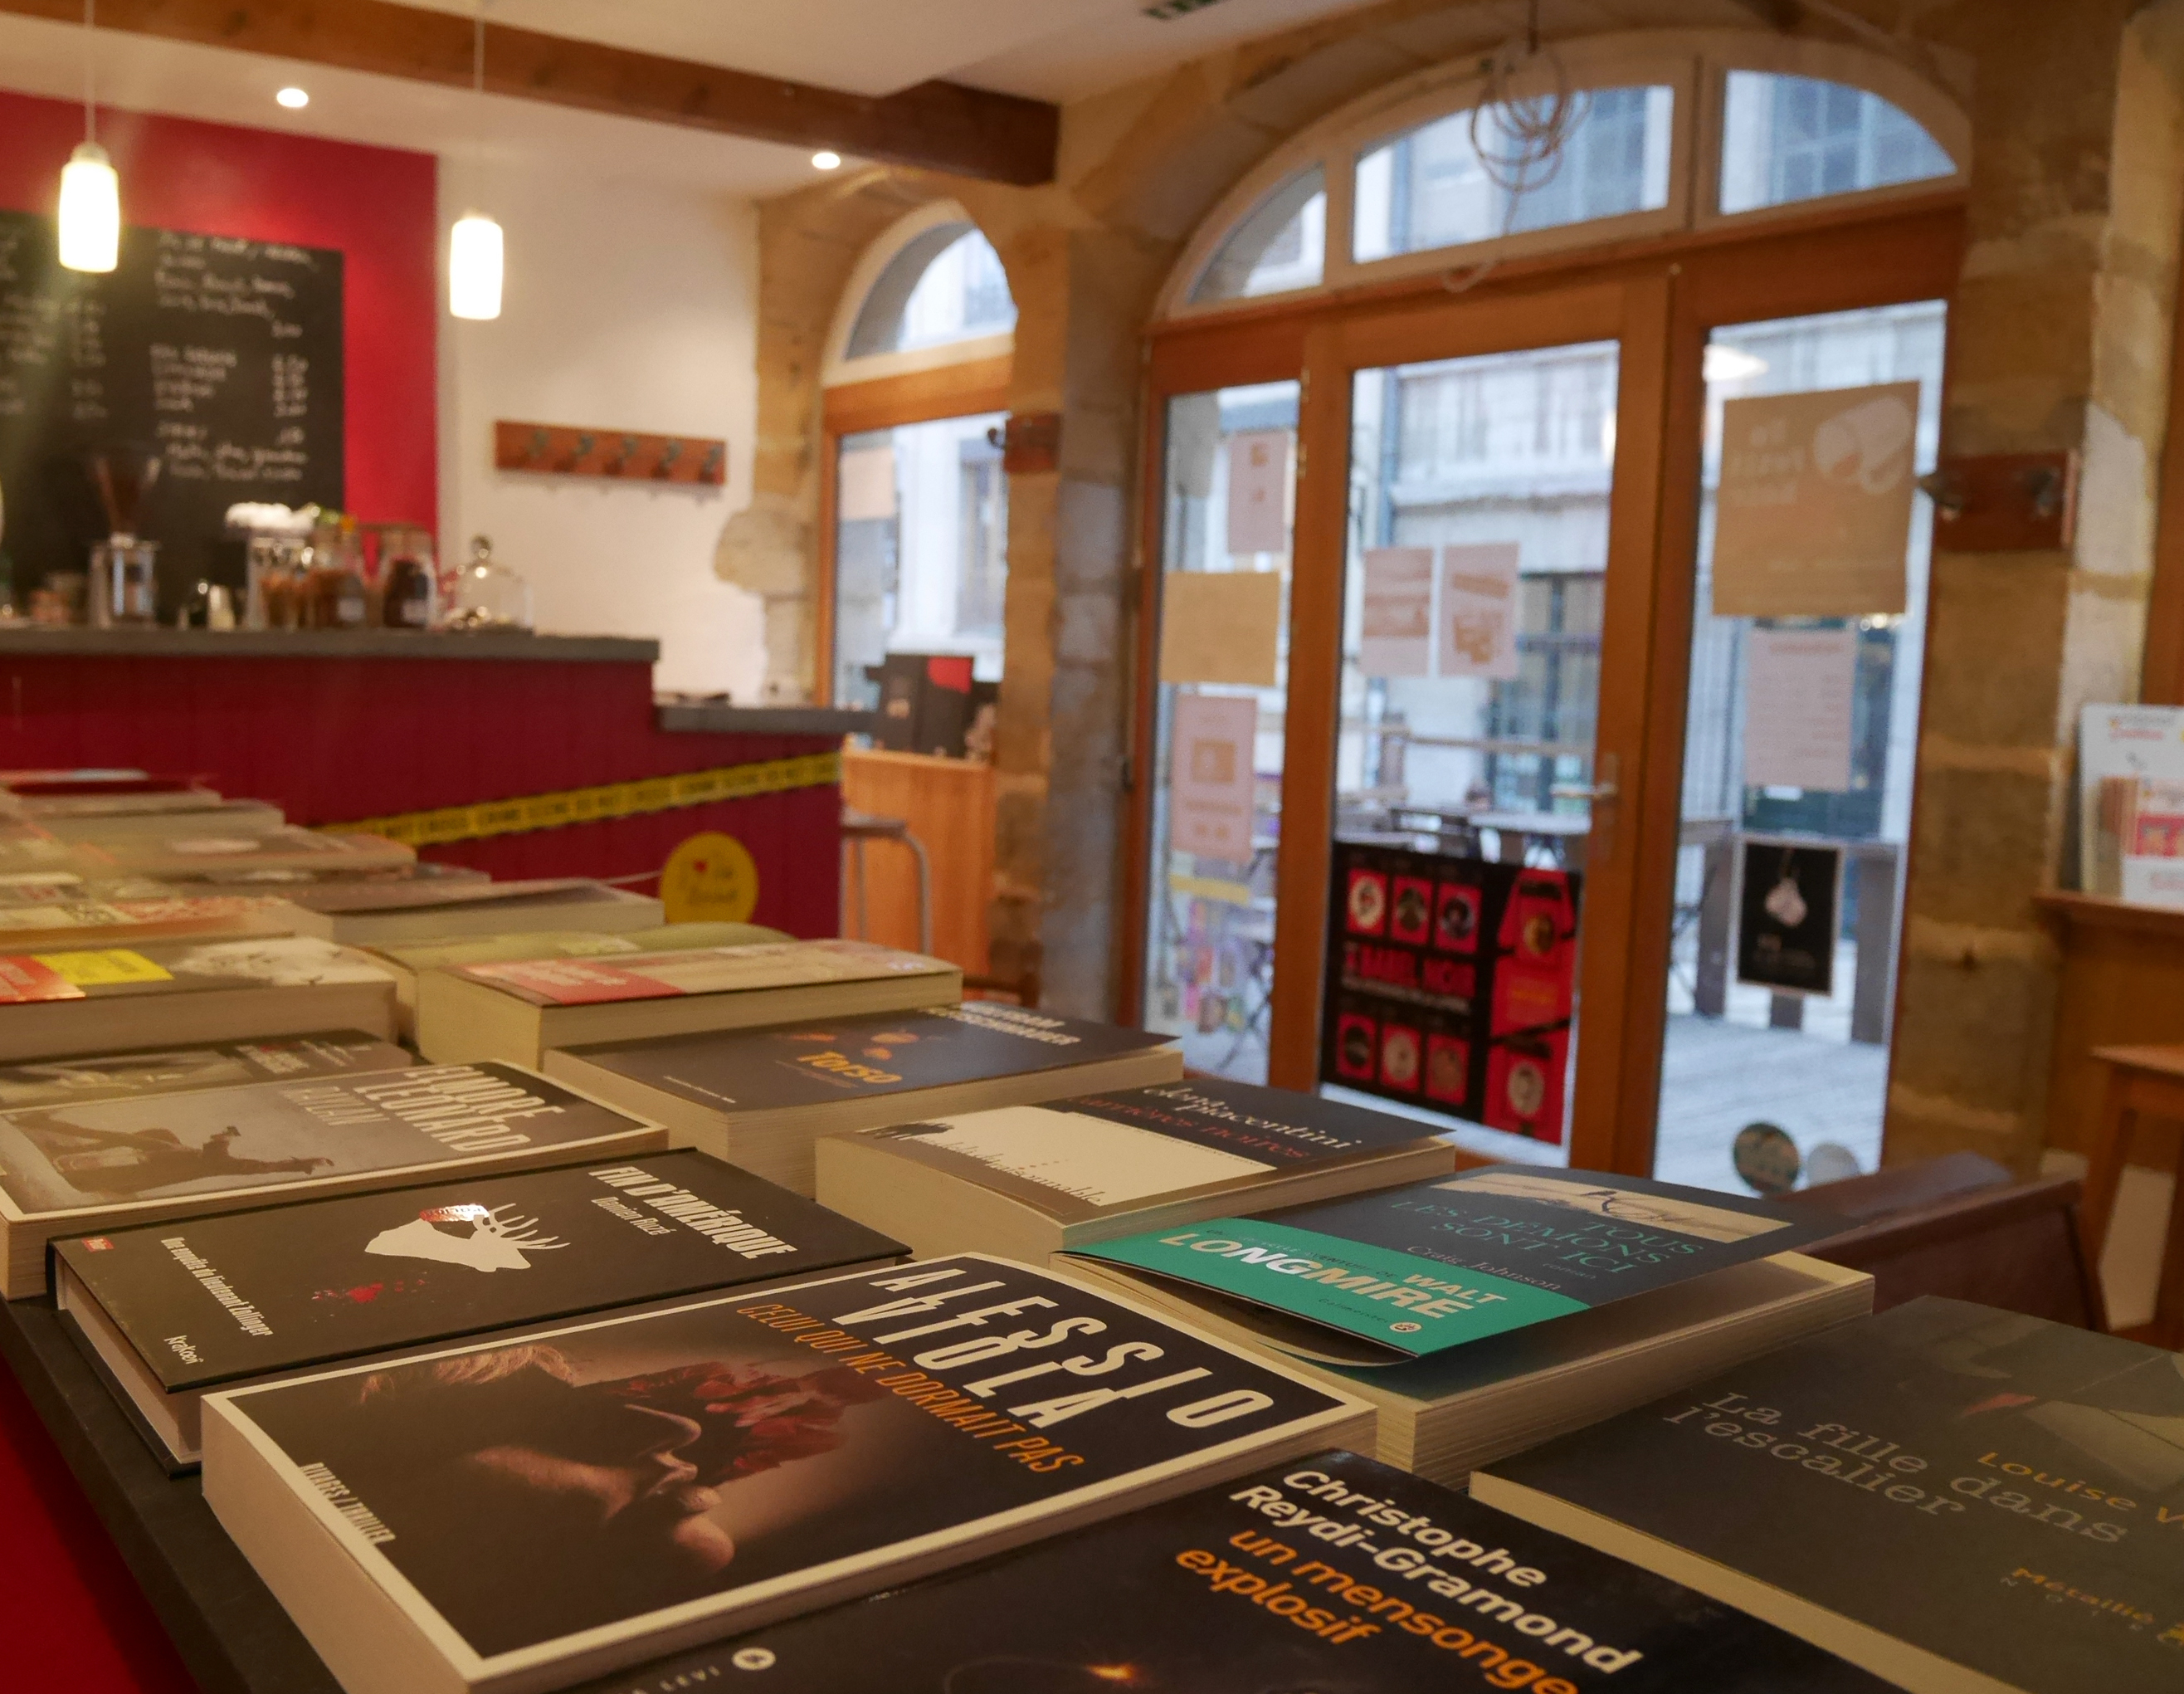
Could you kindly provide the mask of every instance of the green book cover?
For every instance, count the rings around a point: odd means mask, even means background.
[[[1798,1248],[1842,1229],[1834,1217],[1637,1179],[1521,1166],[1493,1166],[1440,1179],[1254,1218],[1228,1218],[1119,1238],[1080,1249],[1081,1255],[1270,1310],[1375,1348],[1385,1363],[1415,1358],[1652,1290],[1739,1262]]]

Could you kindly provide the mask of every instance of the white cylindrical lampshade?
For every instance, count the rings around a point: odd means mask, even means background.
[[[118,176],[106,152],[95,142],[85,142],[75,148],[62,175],[58,207],[58,259],[64,267],[84,272],[110,272],[116,268],[120,227]]]
[[[449,253],[449,309],[454,317],[471,320],[493,320],[500,315],[504,266],[503,231],[496,221],[477,212],[467,213],[453,225]]]

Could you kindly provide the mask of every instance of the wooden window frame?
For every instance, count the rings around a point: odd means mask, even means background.
[[[838,444],[844,436],[982,413],[1008,412],[1012,357],[1004,354],[837,386],[822,390],[820,443],[817,572],[815,596],[815,700],[822,706],[833,705],[835,610],[838,586]]]
[[[1121,907],[1115,934],[1123,1022],[1142,1020],[1151,836],[1167,401],[1178,395],[1247,382],[1296,379],[1301,386],[1296,520],[1291,553],[1290,650],[1269,1081],[1282,1087],[1315,1087],[1332,827],[1349,449],[1349,371],[1418,357],[1417,325],[1473,319],[1479,347],[1613,337],[1622,343],[1609,558],[1640,561],[1611,581],[1603,619],[1600,749],[1618,754],[1618,794],[1588,864],[1587,917],[1619,912],[1620,942],[1587,949],[1570,1157],[1574,1166],[1650,1176],[1658,1112],[1693,621],[1708,334],[1718,326],[1953,297],[1964,250],[1964,191],[1953,187],[1934,194],[1844,204],[1504,264],[1454,300],[1439,278],[1415,278],[1158,323],[1149,331],[1144,388],[1132,755]],[[1452,328],[1435,341],[1455,347],[1470,333]]]
[[[2175,309],[2166,428],[2160,457],[2152,580],[2147,608],[2140,696],[2143,704],[2184,705],[2184,288],[2180,288]]]

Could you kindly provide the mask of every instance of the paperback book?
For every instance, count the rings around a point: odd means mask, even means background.
[[[961,972],[946,961],[852,940],[822,939],[644,954],[611,959],[537,959],[438,968],[420,976],[417,990],[416,1035],[426,1057],[450,1062],[488,1057],[536,1066],[549,1048],[785,1023],[806,1017],[841,1017],[956,1003],[961,1000]]]
[[[661,1151],[664,1131],[513,1066],[483,1065],[421,1067],[11,1111],[0,1116],[0,1292],[13,1300],[47,1291],[47,1245],[59,1237],[103,1234],[132,1225],[268,1202],[537,1166]]]
[[[0,1067],[0,1112],[178,1092],[260,1082],[404,1067],[414,1062],[413,1056],[398,1045],[361,1032],[335,1030],[305,1034],[28,1062]]]
[[[1451,1172],[1454,1150],[1413,1121],[1306,1095],[1216,1078],[1195,1078],[927,1119],[822,1140],[816,1145],[817,1193],[823,1202],[908,1240],[920,1254],[986,1249],[1039,1262],[1065,1249],[1149,1230],[1156,1234],[1245,1207],[1301,1203]]]
[[[504,933],[533,928],[610,932],[648,928],[665,922],[661,901],[586,878],[561,878],[498,882],[418,881],[338,884],[298,889],[290,898],[299,909],[298,931],[354,945],[380,945],[433,939]]]
[[[7,783],[0,790],[0,809],[30,820],[168,812],[198,812],[220,805],[223,797],[215,791],[184,779],[170,777],[122,778],[33,777]]]
[[[780,931],[754,924],[714,922],[671,922],[618,933],[598,930],[561,928],[542,914],[530,914],[525,920],[531,927],[488,933],[375,944],[364,950],[395,978],[398,1012],[405,1036],[414,1034],[417,978],[425,971],[451,967],[529,960],[596,957],[783,942],[793,939]]]
[[[259,935],[217,940],[149,942],[131,947],[52,949],[0,956],[0,1062],[304,1033],[345,1027],[390,1039],[396,1033],[393,978],[366,958],[320,939],[287,935]]]
[[[86,843],[74,849],[77,855],[115,874],[189,878],[210,870],[226,875],[252,871],[359,871],[391,869],[415,861],[412,849],[384,838],[365,834],[335,834],[286,824],[261,833],[187,833],[181,831],[142,839],[109,839],[95,845]]]
[[[350,1694],[542,1691],[916,1578],[1345,1441],[1367,1424],[1362,1406],[1062,1277],[982,1256],[966,1256],[532,1333],[518,1341],[216,1394],[204,1401],[204,1495],[226,1528]]]
[[[169,845],[213,839],[222,841],[263,837],[284,830],[287,822],[280,807],[262,801],[225,799],[213,794],[190,806],[146,805],[147,795],[80,796],[49,805],[25,802],[25,814],[65,844],[109,848]]]
[[[1228,1296],[1289,1320],[1291,1350],[1349,1364],[1395,1364],[1638,1296],[1734,1265],[1792,1251],[1841,1231],[1834,1217],[1640,1179],[1524,1165],[1498,1165],[1267,1217],[1217,1216],[1187,1229],[1156,1229],[1075,1250],[1114,1273]]]
[[[0,955],[47,948],[78,948],[126,945],[149,939],[294,933],[302,928],[303,914],[282,899],[259,895],[179,896],[164,893],[142,898],[103,898],[73,876],[45,882],[12,878],[0,884]]]
[[[851,1268],[878,1268],[907,1256],[902,1245],[705,1154],[685,1151],[598,1164],[498,1175],[200,1218],[56,1243],[56,1296],[156,1447],[176,1467],[199,1458],[198,1403],[206,1390],[356,1362],[443,1341],[681,1296],[732,1289],[749,1291]]]
[[[2060,1694],[2176,1688],[2184,1663],[2184,1372],[2176,1354],[2032,1318],[1929,1296],[1750,1362],[1605,1424],[1479,1471],[1473,1491],[1483,1502],[1681,1582],[1797,1634],[1917,1694]]]
[[[544,1071],[661,1123],[677,1138],[807,1194],[815,1191],[814,1141],[822,1134],[1112,1088],[1181,1080],[1182,1049],[1173,1039],[996,1002],[970,1004],[549,1051]],[[944,1250],[920,1242],[921,1253]]]
[[[1190,1694],[1415,1694],[1416,1690],[1524,1690],[1555,1694],[1880,1694],[1889,1685],[1799,1640],[1677,1585],[1354,1453],[1332,1451],[1251,1475],[963,1570],[742,1635],[588,1685],[577,1694],[662,1694],[748,1684],[797,1694],[1085,1694],[1101,1688],[1190,1691]]]

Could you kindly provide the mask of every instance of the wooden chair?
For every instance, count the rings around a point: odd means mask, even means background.
[[[2096,1330],[2106,1328],[2099,1285],[2083,1248],[2076,1215],[2081,1184],[2068,1177],[2016,1184],[2006,1167],[1967,1151],[1783,1195],[1784,1204],[1835,1213],[1847,1223],[1844,1232],[1802,1250],[1810,1256],[1875,1276],[1876,1310],[1884,1310],[1922,1295],[1942,1295]]]
[[[2103,1101],[2089,1148],[2081,1216],[2086,1258],[2097,1272],[2111,1225],[2122,1173],[2143,1120],[2156,1117],[2184,1125],[2184,1046],[2114,1046],[2094,1049],[2092,1056],[2108,1067]],[[2184,1237],[2173,1206],[2162,1261],[2154,1322],[2131,1337],[2174,1350],[2184,1346]]]

